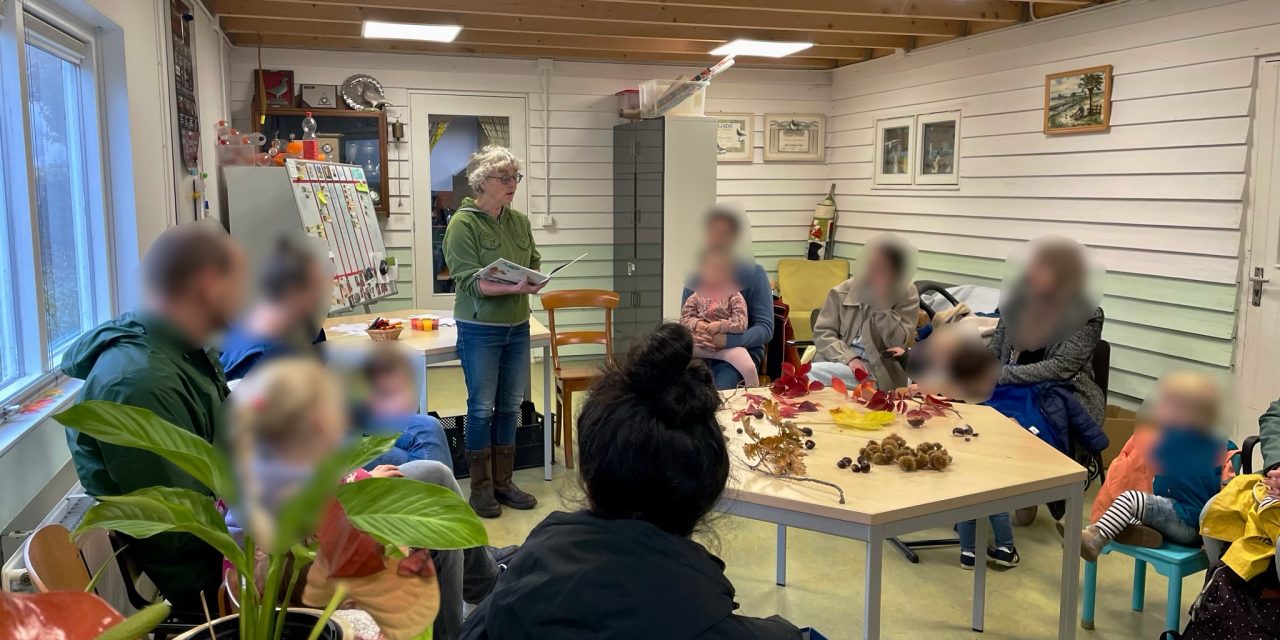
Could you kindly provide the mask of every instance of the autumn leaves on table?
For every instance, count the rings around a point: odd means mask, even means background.
[[[749,392],[745,393],[746,406],[733,412],[732,420],[742,425],[735,430],[749,440],[742,446],[747,465],[753,471],[775,478],[821,484],[835,489],[840,503],[845,503],[843,488],[833,482],[809,477],[805,459],[808,451],[817,448],[812,428],[797,426],[792,420],[804,413],[818,413],[822,405],[804,397],[824,389],[823,383],[808,378],[810,365],[795,366],[784,363],[782,374],[770,387],[772,398]],[[863,371],[856,371],[858,385],[851,390],[840,378],[833,378],[831,388],[850,404],[829,408],[829,413],[837,425],[864,430],[878,430],[894,422],[901,415],[911,427],[920,428],[931,418],[958,413],[946,399],[905,388],[888,391],[878,389]],[[906,472],[925,470],[944,471],[954,460],[940,442],[925,442],[912,447],[899,435],[891,434],[878,442],[873,440],[860,450],[856,460],[846,455],[836,463],[838,469],[849,469],[855,473],[869,473],[874,465],[894,465]],[[761,435],[752,420],[765,420],[778,429],[775,435]],[[955,429],[962,432],[967,427],[966,441],[976,435],[968,425]]]

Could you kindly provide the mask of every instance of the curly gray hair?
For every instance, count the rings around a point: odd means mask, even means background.
[[[511,167],[516,173],[522,169],[522,161],[508,148],[500,145],[487,145],[471,155],[466,168],[466,174],[469,185],[476,194],[483,193],[482,186],[487,177],[495,171]]]

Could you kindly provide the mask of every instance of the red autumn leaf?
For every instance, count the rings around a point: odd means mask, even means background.
[[[896,406],[896,411],[899,413],[904,413],[907,409],[905,401],[899,400]]]
[[[788,362],[783,362],[781,368],[784,377],[794,376],[796,372],[794,365]]]
[[[797,409],[802,412],[814,412],[818,411],[819,406],[815,403],[811,401],[806,400],[797,405]]]
[[[859,369],[854,369],[853,373],[856,380],[861,383],[867,380],[868,374],[864,369],[858,368]]]
[[[930,403],[938,405],[945,407],[950,407],[953,405],[951,403],[939,397],[931,395],[927,395],[926,400]]]
[[[848,390],[844,381],[839,377],[833,377],[831,381],[831,388],[842,395],[847,397]]]
[[[778,407],[779,416],[783,418],[795,418],[799,413],[798,409],[792,405],[783,404]]]
[[[905,416],[909,419],[922,419],[927,417],[924,411],[917,409],[913,409],[905,413]]]
[[[757,394],[749,393],[749,392],[744,394],[744,396],[749,402],[756,403],[763,403],[766,399],[765,397]]]
[[[109,628],[122,621],[123,617],[102,599],[96,595],[79,591],[58,591],[36,594],[17,594],[0,591],[0,638],[60,638],[66,640],[92,640]]]
[[[800,376],[805,376],[811,371],[812,365],[811,363],[803,363],[796,371],[795,375]]]
[[[386,565],[383,555],[383,546],[367,533],[357,530],[349,521],[341,504],[334,500],[328,505],[317,533],[319,545],[319,554],[325,556],[327,565],[331,570],[330,577],[365,577],[384,570]]]
[[[823,383],[819,381],[815,380],[809,383],[808,391],[813,392],[821,391],[824,387]]]

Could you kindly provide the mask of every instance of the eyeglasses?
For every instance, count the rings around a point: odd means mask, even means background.
[[[487,178],[498,180],[505,185],[513,185],[518,184],[522,181],[524,176],[520,172],[513,175],[488,175]]]

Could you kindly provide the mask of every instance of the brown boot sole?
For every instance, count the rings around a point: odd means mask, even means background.
[[[492,519],[500,516],[502,512],[501,503],[495,503],[491,505],[478,505],[474,502],[469,500],[468,504],[479,517]]]
[[[493,497],[502,505],[517,510],[531,510],[537,506],[537,499],[531,495],[523,493],[523,497],[513,498],[507,496],[496,490]]]
[[[1161,533],[1154,529],[1143,525],[1131,525],[1127,527],[1116,537],[1115,542],[1137,547],[1156,548],[1162,546],[1164,541]]]

